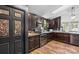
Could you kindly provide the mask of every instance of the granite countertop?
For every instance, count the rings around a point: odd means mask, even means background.
[[[60,31],[54,30],[56,31],[46,31],[41,33],[54,33],[52,32],[62,33],[73,34],[79,34],[79,32],[68,32]]]
[[[36,36],[37,35],[41,35],[39,33],[31,32],[32,33],[28,33],[28,37]]]

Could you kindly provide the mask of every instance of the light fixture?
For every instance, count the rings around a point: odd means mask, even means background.
[[[75,7],[72,7],[71,10],[71,19],[75,19],[76,18],[75,13]]]

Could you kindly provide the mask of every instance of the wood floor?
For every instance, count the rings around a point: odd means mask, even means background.
[[[69,44],[62,43],[57,41],[52,41],[42,47],[35,50],[30,53],[31,54],[78,54],[79,52],[79,47],[78,46],[74,46]]]

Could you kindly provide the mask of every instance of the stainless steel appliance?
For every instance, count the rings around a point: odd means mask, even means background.
[[[47,42],[47,34],[43,33],[41,33],[40,38],[40,47],[45,45]]]
[[[70,43],[74,45],[78,45],[79,47],[79,35],[77,34],[73,35],[73,33],[70,37]]]

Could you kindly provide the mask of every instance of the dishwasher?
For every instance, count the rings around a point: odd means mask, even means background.
[[[43,33],[41,33],[40,38],[40,47],[44,46],[47,42],[47,34]]]
[[[79,35],[77,34],[72,34],[70,37],[70,44],[76,45],[79,46]]]

